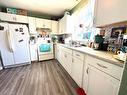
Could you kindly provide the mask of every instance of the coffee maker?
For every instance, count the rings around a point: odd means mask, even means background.
[[[94,49],[98,50],[102,50],[104,39],[101,35],[97,34],[96,36],[95,34],[94,45]]]

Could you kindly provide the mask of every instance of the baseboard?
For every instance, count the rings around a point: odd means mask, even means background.
[[[27,65],[31,64],[31,62],[27,62],[25,63],[17,64],[5,66],[4,68],[9,68],[21,66]]]

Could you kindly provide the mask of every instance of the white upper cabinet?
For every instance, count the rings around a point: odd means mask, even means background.
[[[28,23],[28,20],[27,16],[18,15],[6,13],[0,12],[0,20],[4,21],[17,22],[24,23]]]
[[[28,23],[28,17],[26,16],[19,15],[15,15],[16,17],[16,22]]]
[[[71,22],[72,24],[71,17],[72,16],[65,14],[63,18],[59,21],[59,34],[70,34],[72,31]]]
[[[30,34],[37,34],[36,29],[36,22],[34,17],[28,17],[29,29]]]
[[[127,21],[127,11],[126,13],[127,7],[126,8],[127,4],[127,0],[121,0],[123,1],[119,0],[96,0],[95,7],[95,13],[94,26],[98,27],[102,27],[107,25],[120,22]]]
[[[43,28],[44,27],[43,22],[44,24],[44,19],[38,18],[34,19],[36,20],[36,27],[41,28]]]
[[[51,28],[51,20],[46,19],[36,18],[36,27],[43,28]]]
[[[51,20],[45,19],[44,18],[44,23],[43,24],[44,28],[50,28],[51,30]]]
[[[54,21],[52,20],[51,28],[52,32],[52,34],[58,34],[58,21]]]

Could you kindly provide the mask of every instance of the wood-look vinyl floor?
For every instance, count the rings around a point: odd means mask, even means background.
[[[75,86],[74,88],[75,83],[66,72],[59,63],[55,60],[49,60],[51,61],[35,62],[30,65],[18,67],[13,68],[5,69],[1,71],[0,72],[0,95],[77,95],[76,91],[75,90]]]

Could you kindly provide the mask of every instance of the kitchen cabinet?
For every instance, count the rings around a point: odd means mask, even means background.
[[[44,19],[38,18],[36,18],[36,27],[41,28],[50,28],[51,30],[51,20]]]
[[[71,75],[72,61],[72,50],[65,48],[62,49],[63,55],[63,59],[62,57],[63,63],[62,61],[63,65],[63,66],[67,72]]]
[[[112,77],[98,69],[89,65],[89,69],[88,78],[89,79],[88,82],[88,93],[86,94],[91,95],[118,95],[118,90],[120,81]]]
[[[37,61],[38,60],[37,51],[37,44],[31,44],[30,47],[30,51],[31,61]]]
[[[67,14],[65,14],[63,18],[59,20],[59,34],[68,34],[72,33],[72,29],[71,22],[72,24],[71,17],[71,16]]]
[[[54,58],[57,59],[57,44],[53,44],[54,50]]]
[[[83,72],[84,60],[84,54],[81,53],[67,48],[59,45],[57,47],[57,59],[64,68],[70,75],[74,80],[81,88],[82,85]]]
[[[36,27],[39,28],[43,28],[44,27],[43,22],[44,24],[44,19],[38,18],[34,19],[36,20]]]
[[[51,20],[46,19],[42,19],[44,20],[43,24],[44,28],[50,28],[51,30]]]
[[[28,17],[29,30],[30,34],[37,34],[36,27],[36,22],[34,17]]]
[[[0,50],[0,70],[4,69],[3,68],[2,63],[1,52]]]
[[[52,30],[51,34],[58,34],[58,21],[53,21],[52,19],[51,23],[52,22],[51,26],[51,30]]]
[[[16,16],[16,22],[27,23],[28,23],[28,17],[27,16],[17,15]]]
[[[72,68],[71,75],[75,82],[81,87],[82,85],[83,72],[84,60],[84,54],[74,51],[73,52],[72,64]]]
[[[86,56],[85,63],[86,65],[87,63],[86,70],[84,67],[84,74],[83,83],[83,87],[87,94],[90,95],[118,95],[118,91],[122,74],[123,68],[107,62],[95,58],[90,56]]]
[[[127,15],[126,11],[127,7],[126,9],[127,0],[121,0],[123,1],[119,0],[104,0],[106,1],[100,0],[96,0],[95,7],[95,11],[94,26],[97,27],[102,27],[110,24],[126,21],[127,19]]]
[[[64,28],[64,23],[65,23],[64,19],[60,19],[59,22],[59,34],[64,34],[65,29]]]
[[[88,69],[89,71],[88,65],[85,59],[84,65],[83,76],[83,83],[82,87],[87,94],[88,91]],[[87,55],[84,57],[87,58]]]
[[[60,64],[63,64],[61,63],[62,61],[61,62],[62,57],[62,53],[61,52],[62,50],[60,45],[57,45],[57,56],[56,57]]]
[[[27,23],[28,23],[28,19],[27,16],[18,15],[6,13],[0,12],[0,20],[5,21],[14,22]]]

